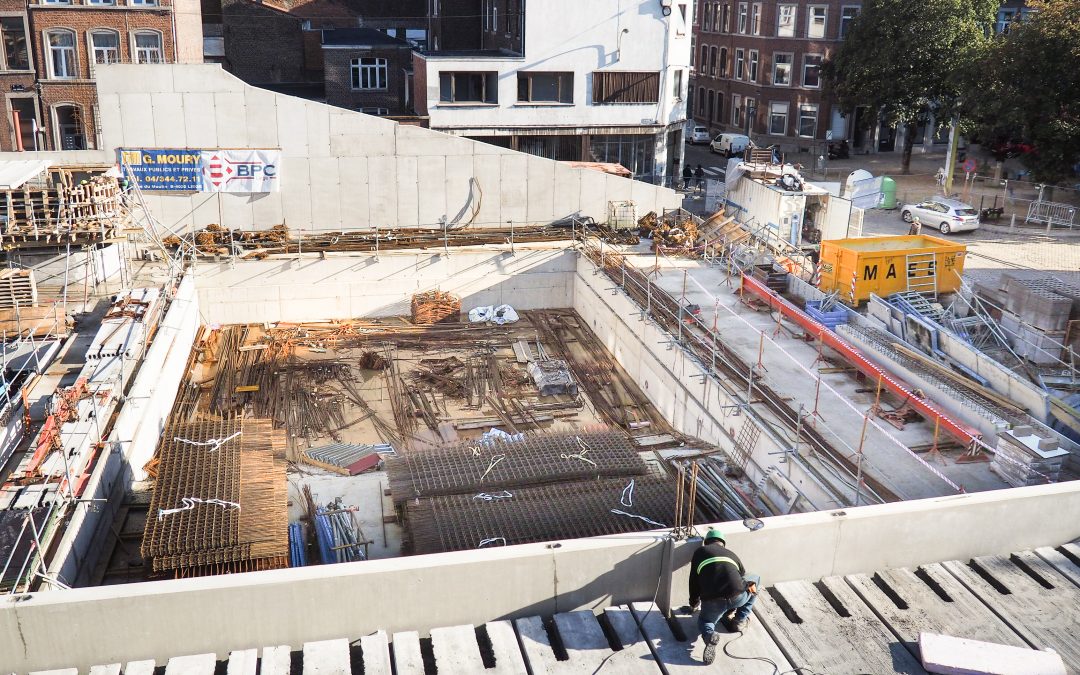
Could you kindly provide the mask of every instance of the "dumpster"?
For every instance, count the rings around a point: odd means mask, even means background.
[[[894,180],[888,177],[881,178],[881,185],[879,201],[877,208],[882,209],[894,209],[897,207],[896,194],[896,184]]]
[[[883,297],[898,292],[916,292],[934,294],[953,292],[959,288],[967,246],[941,238],[924,235],[911,236],[889,236],[827,240],[821,243],[819,289],[825,292],[840,291],[839,296],[849,306],[856,307],[873,294]]]

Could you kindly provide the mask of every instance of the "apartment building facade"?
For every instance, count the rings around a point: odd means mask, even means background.
[[[0,67],[0,84],[5,96],[5,115],[0,127],[0,150],[9,151],[93,149],[99,147],[95,72],[100,66],[113,63],[160,63],[201,61],[202,46],[198,4],[189,0],[32,0],[28,2],[0,0],[0,31],[4,47]],[[183,13],[183,20],[177,21],[177,13]]]
[[[523,0],[484,0],[481,10],[482,49],[469,52],[431,51],[414,54],[414,96],[416,113],[428,117],[429,127],[552,159],[620,163],[640,179],[662,181],[675,174],[681,158],[690,58],[692,2],[621,3],[615,0],[527,2]]]

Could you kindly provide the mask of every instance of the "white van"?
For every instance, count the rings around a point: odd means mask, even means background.
[[[728,157],[744,153],[748,147],[755,147],[749,137],[745,135],[728,133],[724,133],[715,137],[711,143],[710,148],[712,152],[722,154]]]

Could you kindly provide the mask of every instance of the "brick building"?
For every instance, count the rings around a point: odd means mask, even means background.
[[[198,4],[187,0],[32,0],[28,3],[0,0],[0,26],[4,47],[3,61],[0,65],[0,85],[5,93],[5,115],[0,127],[0,147],[4,150],[58,150],[98,148],[97,105],[94,72],[99,65],[113,63],[164,63],[177,61],[177,53],[201,54],[201,35],[198,22],[173,23],[180,4],[187,18],[198,13]],[[182,51],[177,44],[180,40],[186,41]]]
[[[413,46],[408,42],[372,28],[349,28],[323,31],[322,47],[325,78],[325,97],[328,104],[376,115],[405,116],[409,109],[408,93],[411,87],[412,55]]]

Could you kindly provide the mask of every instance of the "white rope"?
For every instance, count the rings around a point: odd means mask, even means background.
[[[591,449],[579,436],[575,436],[578,445],[582,450],[578,453],[561,453],[559,457],[565,460],[577,459],[590,464],[595,467],[596,463],[587,457],[585,456]]]
[[[485,472],[480,476],[479,482],[482,482],[487,475],[495,468],[495,466],[505,459],[505,455],[503,454],[492,457],[489,466]]]
[[[503,546],[507,546],[507,540],[503,537],[493,537],[495,538],[482,539],[479,543],[477,548],[482,548],[490,544],[493,544],[501,541]]]
[[[623,511],[616,509],[611,509],[610,512],[614,514],[621,515],[641,520],[647,523],[655,526],[659,528],[667,528],[665,524],[654,521],[644,516]]]
[[[487,501],[512,498],[513,494],[505,490],[498,493],[490,494],[482,492],[474,496],[474,499],[481,499]]]
[[[179,437],[174,437],[174,441],[180,443],[184,443],[197,446],[211,446],[209,452],[213,452],[219,449],[222,445],[235,438],[241,435],[242,431],[238,431],[233,434],[223,439],[217,439],[211,438],[204,442],[194,441]]]
[[[633,507],[633,494],[635,486],[635,479],[631,479],[627,486],[623,489],[620,501],[620,505],[627,507]]]
[[[194,509],[196,505],[200,503],[220,506],[224,509],[231,509],[240,510],[240,503],[217,499],[203,499],[195,497],[185,497],[181,500],[184,506],[170,509],[159,509],[158,520],[161,520],[165,516]]]

